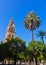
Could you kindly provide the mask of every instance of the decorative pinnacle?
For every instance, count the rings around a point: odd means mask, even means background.
[[[10,23],[14,23],[14,21],[11,17],[10,22]]]

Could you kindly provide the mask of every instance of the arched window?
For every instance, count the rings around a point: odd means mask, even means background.
[[[13,34],[12,37],[14,36]]]

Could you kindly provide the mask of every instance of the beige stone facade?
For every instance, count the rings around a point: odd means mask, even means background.
[[[4,42],[7,42],[7,39],[12,38],[14,38],[15,34],[15,27],[13,19],[10,19],[10,20],[9,24],[7,28],[5,37]]]

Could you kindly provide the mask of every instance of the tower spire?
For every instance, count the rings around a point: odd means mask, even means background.
[[[12,38],[14,38],[15,34],[15,29],[14,20],[12,19],[10,19],[10,21],[6,31],[5,39],[4,42],[7,42],[7,39]]]

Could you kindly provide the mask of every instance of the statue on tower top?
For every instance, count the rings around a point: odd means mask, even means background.
[[[10,19],[10,21],[6,31],[5,39],[4,42],[7,42],[7,39],[12,38],[14,38],[15,34],[15,29],[14,20],[12,19]]]

